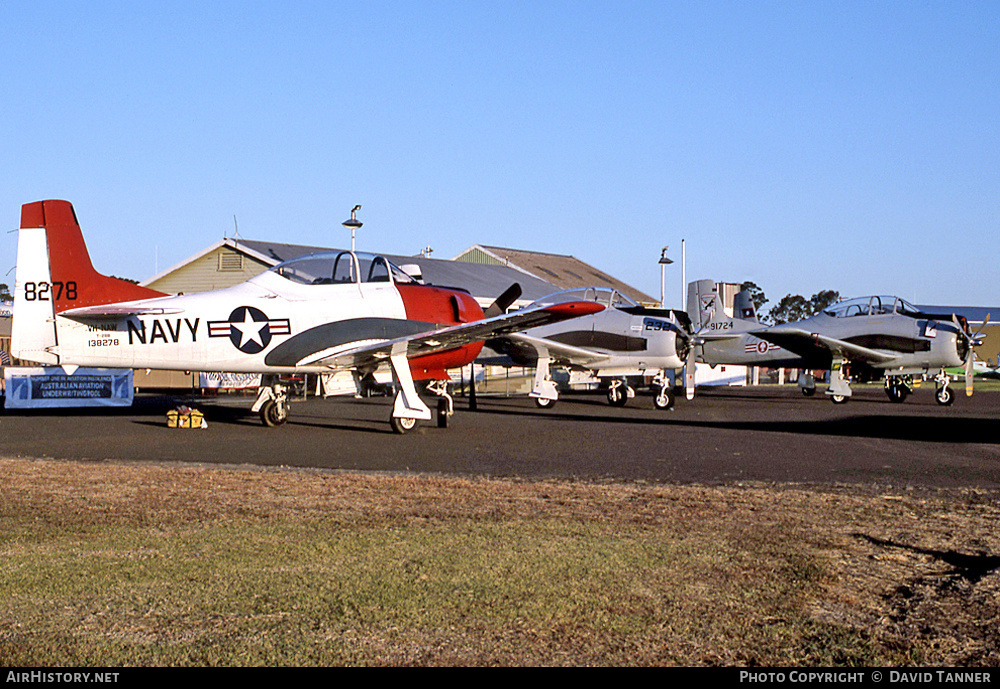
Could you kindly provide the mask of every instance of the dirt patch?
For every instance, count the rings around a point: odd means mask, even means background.
[[[996,530],[1000,509],[996,493],[972,490],[915,490],[881,487],[736,484],[723,486],[517,481],[396,474],[364,474],[280,468],[270,469],[13,459],[0,459],[0,499],[16,501],[23,516],[64,514],[67,524],[126,522],[167,527],[294,514],[331,516],[354,523],[445,523],[451,520],[496,520],[567,519],[661,530],[665,535],[703,529],[734,545],[746,541],[765,548],[770,544],[802,543],[803,568],[818,560],[823,564],[818,595],[810,595],[803,605],[812,620],[869,638],[876,645],[923,665],[1000,666],[1000,537]],[[752,652],[720,647],[709,652],[722,665],[752,662]],[[769,576],[748,570],[747,576]]]

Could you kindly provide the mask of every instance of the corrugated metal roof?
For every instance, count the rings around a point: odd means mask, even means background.
[[[600,286],[612,287],[637,302],[654,303],[658,300],[590,265],[570,255],[521,250],[487,245],[475,245],[455,257],[455,261],[472,262],[482,265],[486,261],[493,260],[517,268],[554,285],[561,289],[571,289],[583,287]]]

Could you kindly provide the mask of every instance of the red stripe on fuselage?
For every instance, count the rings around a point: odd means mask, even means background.
[[[21,228],[45,228],[49,254],[50,276],[55,309],[57,313],[68,309],[164,296],[161,292],[98,273],[93,266],[72,205],[68,201],[56,200],[45,200],[22,205]]]
[[[398,284],[397,288],[403,301],[407,319],[442,326],[482,320],[484,316],[482,309],[469,293],[430,286],[411,284]],[[478,342],[437,353],[410,359],[409,364],[414,380],[448,379],[446,369],[459,368],[469,364],[479,355],[484,342]]]

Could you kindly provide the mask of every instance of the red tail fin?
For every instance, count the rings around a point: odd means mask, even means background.
[[[59,200],[45,200],[22,205],[21,228],[45,228],[47,241],[51,281],[51,295],[56,313],[74,308],[165,296],[163,293],[123,280],[98,273],[93,266],[71,202]]]

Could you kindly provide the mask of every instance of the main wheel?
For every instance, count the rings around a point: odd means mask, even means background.
[[[951,389],[947,387],[942,387],[937,390],[935,396],[938,404],[946,406],[952,404],[954,400],[954,395]]]
[[[448,428],[450,415],[448,412],[449,407],[448,400],[444,398],[439,398],[437,408],[437,428]]]
[[[905,386],[896,384],[886,386],[886,393],[890,400],[895,403],[899,403],[904,402],[908,394],[908,391]]]
[[[418,424],[418,420],[414,418],[408,418],[391,416],[390,421],[392,429],[398,434],[404,434],[414,429]]]
[[[841,395],[835,394],[831,396],[831,398],[834,404],[845,404],[850,398],[846,395]]]
[[[261,408],[259,414],[263,424],[269,427],[275,427],[284,424],[288,418],[288,405],[287,401],[280,402],[270,399]]]
[[[557,400],[553,399],[549,399],[540,397],[535,398],[536,405],[540,408],[550,408],[554,406]]]
[[[607,395],[608,403],[613,406],[620,407],[625,406],[628,398],[627,391],[627,386],[623,385],[610,387]]]
[[[810,397],[815,394],[815,387],[801,387],[801,391],[804,396]]]

